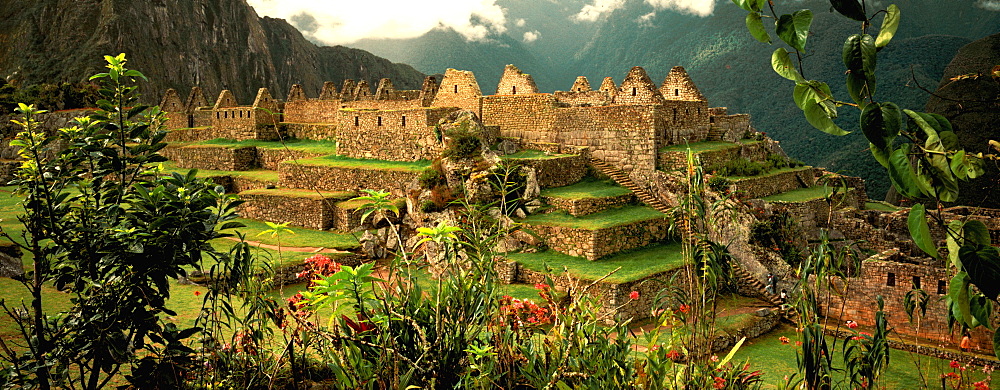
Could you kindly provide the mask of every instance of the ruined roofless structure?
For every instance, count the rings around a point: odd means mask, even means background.
[[[275,100],[267,89],[261,89],[252,105],[242,107],[230,91],[222,91],[211,109],[190,96],[184,105],[175,91],[169,90],[163,100],[164,110],[171,112],[168,127],[175,129],[197,127],[195,118],[198,111],[210,111],[211,127],[199,138],[274,139],[280,136],[279,131],[293,130],[291,135],[304,138],[337,138],[341,153],[349,157],[409,161],[434,159],[444,147],[434,127],[443,118],[461,109],[474,113],[488,129],[494,130],[499,136],[519,142],[524,148],[571,153],[588,150],[592,155],[628,172],[649,172],[657,168],[657,150],[663,146],[713,139],[738,140],[750,129],[749,115],[727,115],[725,108],[711,108],[683,67],[674,67],[658,87],[641,67],[633,67],[618,86],[611,77],[605,77],[596,91],[585,77],[578,77],[568,91],[541,94],[532,76],[511,65],[507,65],[493,95],[484,95],[472,72],[448,69],[440,83],[433,77],[426,77],[421,90],[396,90],[389,79],[381,79],[373,92],[367,81],[344,80],[340,89],[332,82],[325,83],[317,98],[310,98],[301,86],[293,85],[283,103]],[[312,124],[310,132],[295,133],[303,124]]]

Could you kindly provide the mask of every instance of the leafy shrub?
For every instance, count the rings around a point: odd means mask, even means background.
[[[754,176],[762,174],[768,171],[767,164],[751,161],[745,158],[741,157],[739,158],[710,166],[708,170],[722,176]]]
[[[797,224],[795,219],[791,214],[786,211],[779,211],[752,224],[750,230],[750,242],[770,250],[778,252],[785,261],[793,267],[797,267],[802,259],[799,247],[794,243],[797,236]]]
[[[444,175],[442,171],[432,166],[424,170],[418,178],[420,184],[422,188],[429,189],[442,185],[446,185],[446,180]]]
[[[476,135],[470,132],[463,126],[450,131],[446,134],[449,138],[448,146],[443,153],[445,157],[466,158],[470,158],[479,154],[481,147],[481,141]]]
[[[712,176],[708,181],[708,187],[713,191],[722,193],[728,191],[732,182],[728,179],[722,176]]]

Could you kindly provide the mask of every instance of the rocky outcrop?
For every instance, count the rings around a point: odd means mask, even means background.
[[[961,48],[945,70],[943,77],[934,94],[930,98],[926,106],[926,111],[943,115],[950,120],[962,146],[968,152],[997,153],[988,146],[988,140],[1000,140],[1000,81],[990,74],[996,66],[1000,66],[1000,34],[995,34],[973,42]],[[1000,198],[994,195],[1000,187],[1000,173],[996,164],[987,162],[985,175],[972,181],[960,182],[960,199],[955,203],[994,208],[1000,208]]]

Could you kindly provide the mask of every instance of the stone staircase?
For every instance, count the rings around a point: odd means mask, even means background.
[[[721,141],[725,133],[726,129],[716,126],[712,126],[708,132],[706,140],[711,141]]]
[[[643,188],[640,187],[631,180],[626,173],[597,158],[591,158],[590,161],[593,166],[610,177],[616,182],[632,191],[638,199],[657,210],[669,215],[672,209],[658,198]],[[748,287],[754,290],[760,298],[778,307],[781,303],[777,295],[766,292],[766,286],[744,269],[738,261],[731,263],[734,275]]]

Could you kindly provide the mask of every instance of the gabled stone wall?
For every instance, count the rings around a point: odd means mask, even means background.
[[[458,109],[452,108],[416,108],[405,110],[341,110],[338,125],[339,154],[356,158],[404,161],[430,160],[438,157],[445,147],[445,143],[440,139],[441,135],[436,133],[435,127],[440,120]]]
[[[525,74],[514,65],[506,65],[505,69],[498,84],[496,95],[510,95],[538,93],[539,91],[535,82],[530,74]]]
[[[480,88],[473,73],[468,71],[463,71],[452,69],[447,69],[436,95],[431,105],[437,107],[458,107],[475,113],[482,118],[481,105],[480,98],[483,96]]]

